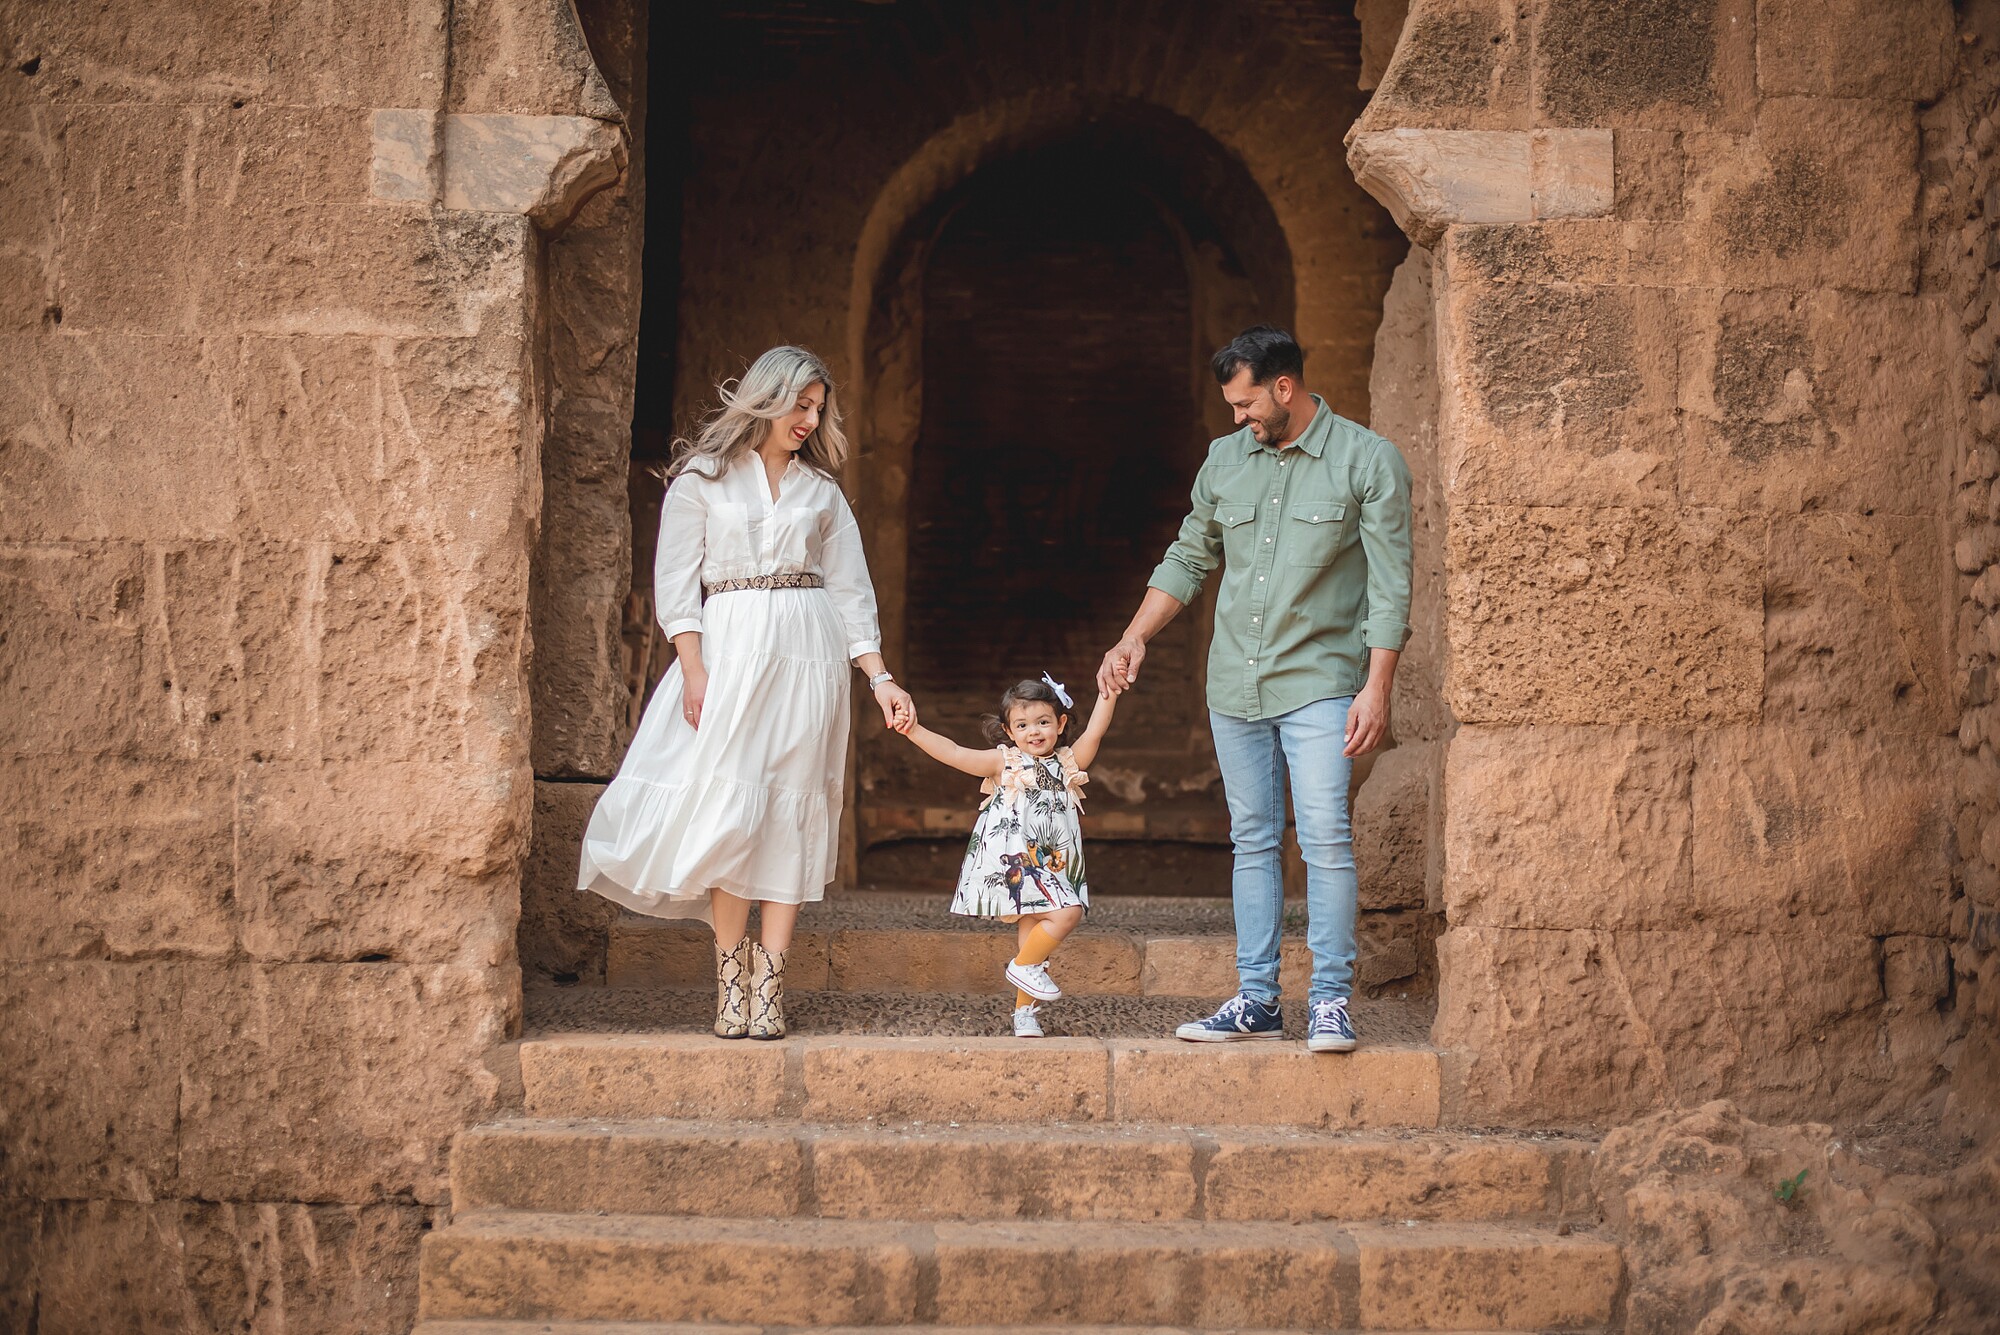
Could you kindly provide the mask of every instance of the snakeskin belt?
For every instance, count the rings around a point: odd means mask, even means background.
[[[703,585],[704,596],[747,590],[798,589],[815,589],[825,587],[822,575],[806,572],[765,575],[747,578],[727,580],[716,583]]]

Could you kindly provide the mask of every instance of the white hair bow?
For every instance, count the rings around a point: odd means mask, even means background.
[[[1047,684],[1058,698],[1065,709],[1073,708],[1073,700],[1067,692],[1063,684],[1056,681],[1045,671],[1041,677],[1042,681]]]

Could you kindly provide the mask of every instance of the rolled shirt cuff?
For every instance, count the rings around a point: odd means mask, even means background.
[[[1368,620],[1363,622],[1362,628],[1363,644],[1370,649],[1382,649],[1401,653],[1410,633],[1409,625],[1401,622]]]
[[[1191,579],[1185,571],[1169,562],[1158,566],[1148,580],[1149,587],[1157,589],[1173,598],[1184,606],[1192,605],[1200,596],[1201,582]]]
[[[681,633],[692,632],[700,633],[704,629],[702,621],[699,617],[677,619],[665,624],[665,635],[669,640]]]
[[[849,660],[857,659],[868,654],[880,652],[879,640],[857,640],[849,646]]]

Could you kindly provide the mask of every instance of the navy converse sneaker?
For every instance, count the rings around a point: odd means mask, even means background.
[[[1205,1019],[1180,1026],[1175,1033],[1179,1039],[1199,1042],[1213,1042],[1261,1039],[1282,1040],[1282,1018],[1279,1008],[1240,994],[1223,1004],[1215,1014]]]
[[[1307,1046],[1311,1052],[1344,1052],[1353,1050],[1359,1043],[1347,1009],[1346,997],[1311,1002]]]

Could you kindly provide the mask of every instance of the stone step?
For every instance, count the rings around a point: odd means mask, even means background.
[[[966,1220],[1483,1221],[1582,1218],[1588,1143],[1557,1137],[1347,1134],[1120,1127],[933,1127],[889,1130],[860,1125],[657,1121],[525,1120],[471,1128],[457,1139],[451,1164],[454,1208],[729,1217]]]
[[[469,1212],[424,1239],[420,1307],[424,1320],[467,1318],[753,1323],[811,1327],[904,1325],[921,1321],[946,1326],[1112,1324],[1281,1329],[1538,1330],[1600,1325],[1609,1319],[1622,1269],[1616,1245],[1589,1235],[1506,1225],[1435,1224],[1338,1226],[1327,1224],[1038,1222],[1029,1224],[707,1219]]]
[[[791,1030],[802,1037],[842,1034],[918,1037],[1012,1037],[1012,997],[988,994],[806,991],[788,987],[786,1001]],[[655,1033],[710,1034],[716,1009],[714,989],[576,987],[532,988],[523,992],[525,1032],[532,1037],[570,1033],[636,1034]],[[1210,1014],[1216,1003],[1211,999],[1068,993],[1061,1000],[1043,1005],[1040,1019],[1049,1037],[1162,1038],[1174,1034],[1180,1024]],[[1435,1013],[1431,997],[1357,997],[1352,1013],[1364,1046],[1427,1043]],[[1305,1001],[1292,993],[1282,1007],[1286,1032],[1295,1040],[1303,1040],[1307,1022]]]
[[[1189,1126],[1268,1125],[1336,1129],[1437,1126],[1439,1114],[1439,1062],[1434,1049],[1377,1043],[1346,1054],[1312,1054],[1297,1042],[1194,1044],[1171,1039],[796,1037],[769,1044],[692,1034],[582,1035],[525,1040],[519,1047],[525,1111],[531,1118],[798,1118],[813,1121],[1033,1123],[1159,1123]]]
[[[674,1322],[519,1321],[477,1319],[426,1321],[417,1325],[412,1335],[802,1335],[808,1328],[820,1335],[880,1335],[895,1331],[901,1335],[1149,1335],[1204,1335],[1193,1328],[1121,1325],[1023,1326],[964,1326],[902,1325],[863,1327],[810,1327],[697,1324]],[[1508,1335],[1498,1331],[1465,1331],[1456,1335]],[[1272,1333],[1238,1329],[1231,1335],[1276,1335]],[[1369,1332],[1369,1335],[1419,1335],[1423,1332]],[[1571,1335],[1602,1335],[1601,1330],[1575,1330]]]
[[[787,960],[787,986],[795,990],[996,995],[1013,991],[1002,975],[1017,949],[1013,932],[902,928],[850,928],[829,932],[800,930]],[[1079,931],[1066,940],[1049,966],[1066,993],[1073,995],[1143,995],[1220,999],[1234,994],[1237,984],[1234,939],[1214,934],[1148,937],[1125,933]],[[697,931],[676,923],[621,921],[613,926],[608,945],[606,982],[609,987],[704,988],[714,985],[714,939],[705,927]],[[1415,971],[1412,951],[1363,951],[1358,971],[1363,988]],[[1310,975],[1311,956],[1302,940],[1281,946],[1281,988],[1302,994]]]

